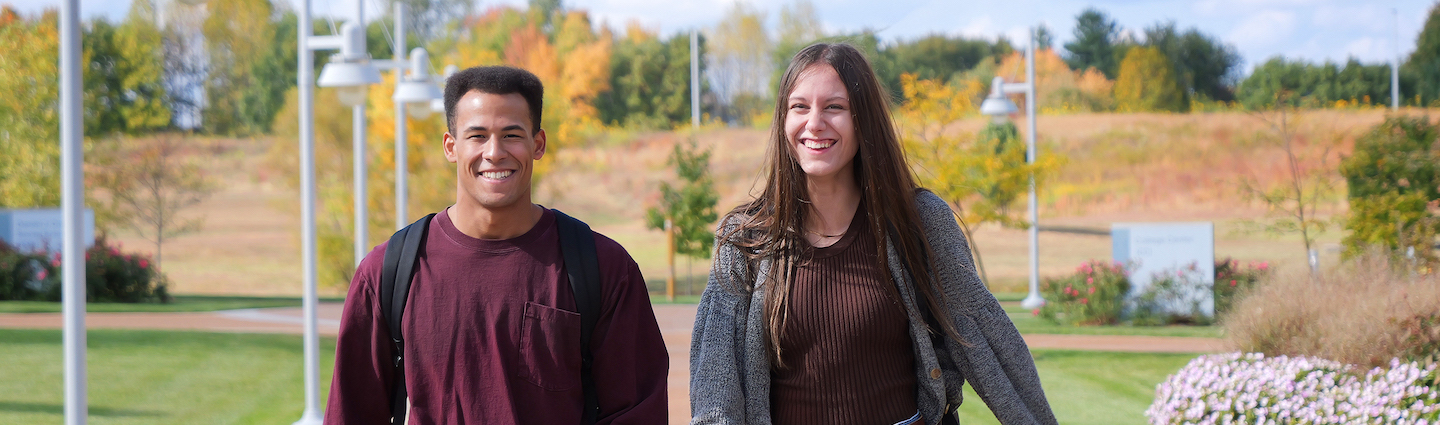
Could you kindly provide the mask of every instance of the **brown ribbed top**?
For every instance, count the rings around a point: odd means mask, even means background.
[[[780,425],[817,424],[856,424],[873,425],[892,424],[912,417],[917,411],[913,348],[904,309],[895,298],[893,283],[879,261],[874,239],[863,216],[857,215],[842,238],[830,247],[809,249],[800,263],[790,290],[787,319],[779,346],[785,367],[772,369],[771,409],[774,423]]]

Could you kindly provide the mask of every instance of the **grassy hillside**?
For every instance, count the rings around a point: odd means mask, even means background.
[[[1304,255],[1297,237],[1278,238],[1243,232],[1242,219],[1264,220],[1267,211],[1242,197],[1240,182],[1248,178],[1263,187],[1282,183],[1285,173],[1283,152],[1276,143],[1276,117],[1241,113],[1200,113],[1192,114],[1082,114],[1039,117],[1040,154],[1062,156],[1066,161],[1053,181],[1040,191],[1042,223],[1108,229],[1112,222],[1151,221],[1215,221],[1218,256],[1277,262],[1283,267],[1304,265]],[[206,161],[224,177],[226,188],[194,211],[207,217],[203,230],[167,243],[165,265],[175,293],[270,295],[294,295],[300,292],[299,218],[284,213],[299,197],[261,167],[268,140],[217,141]],[[536,202],[574,213],[627,247],[651,282],[663,281],[666,269],[663,234],[643,228],[644,208],[656,202],[659,182],[674,177],[664,164],[673,144],[687,136],[672,132],[633,133],[615,132],[587,147],[566,148],[546,156],[544,161],[556,161],[537,189]],[[767,134],[766,130],[710,128],[698,133],[699,145],[712,148],[712,169],[721,198],[721,213],[749,198],[760,177]],[[1287,118],[1303,156],[1325,159],[1332,171],[1355,137],[1385,117],[1382,110],[1311,111]],[[975,235],[994,285],[1010,292],[1023,285],[1027,271],[1027,240],[1023,231],[984,227]],[[1110,258],[1109,237],[1041,232],[1041,275],[1065,274],[1087,258]],[[681,256],[677,273],[703,279],[709,262],[696,259],[688,267]],[[129,250],[149,252],[153,246],[123,231],[117,235]],[[1343,213],[1343,181],[1335,197],[1324,203],[1323,215]],[[951,125],[951,131],[976,132],[986,121],[974,118]],[[1322,246],[1334,246],[1342,235],[1336,229],[1321,235]],[[1334,261],[1333,249],[1322,252],[1322,261]],[[327,288],[321,294],[339,295],[339,289]],[[349,220],[344,217],[319,217],[323,220]]]

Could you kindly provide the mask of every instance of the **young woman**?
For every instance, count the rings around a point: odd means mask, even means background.
[[[1055,423],[1026,344],[994,297],[978,280],[967,245],[946,202],[918,187],[900,147],[884,92],[863,54],[847,44],[815,44],[800,51],[792,60],[781,82],[767,154],[767,175],[762,196],[727,213],[717,233],[717,255],[696,318],[691,353],[692,424],[937,424],[954,421],[953,410],[961,402],[961,385],[968,380],[1003,424]]]

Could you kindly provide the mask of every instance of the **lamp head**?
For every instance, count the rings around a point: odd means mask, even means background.
[[[431,72],[431,67],[428,52],[423,47],[417,47],[410,52],[410,73],[412,78],[422,79],[429,79]]]
[[[982,114],[994,116],[1001,119],[1018,111],[1018,107],[1004,93],[1004,82],[1002,78],[997,76],[992,81],[991,92],[982,103],[980,110]]]
[[[364,105],[368,94],[368,85],[357,85],[355,86],[345,86],[337,87],[337,94],[340,102],[346,106],[352,107]]]
[[[381,83],[379,71],[365,60],[348,60],[342,55],[331,55],[331,61],[325,65],[320,74],[317,85],[321,87],[337,87],[360,86]]]

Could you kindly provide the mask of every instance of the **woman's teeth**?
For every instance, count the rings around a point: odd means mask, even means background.
[[[834,142],[823,142],[811,140],[807,140],[803,143],[807,148],[814,149],[822,149],[830,147]]]
[[[499,180],[506,178],[511,175],[514,171],[495,171],[493,172],[482,172],[481,175],[486,178],[490,179]]]

